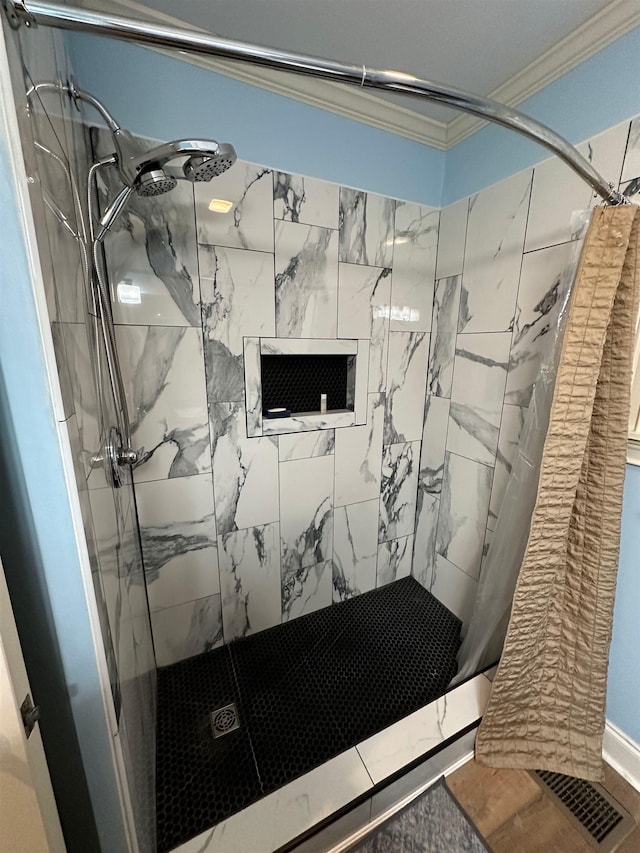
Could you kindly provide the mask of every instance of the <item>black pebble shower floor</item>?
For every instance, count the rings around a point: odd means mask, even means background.
[[[456,654],[459,646],[460,622],[414,579],[408,578],[158,671],[157,768],[157,814],[158,852],[166,852],[442,695],[456,671]],[[214,740],[210,723],[210,712],[236,702],[241,727]]]

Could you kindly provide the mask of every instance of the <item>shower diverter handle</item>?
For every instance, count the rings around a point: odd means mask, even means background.
[[[124,470],[127,466],[131,468],[137,464],[144,452],[134,450],[123,445],[122,435],[119,429],[111,426],[103,447],[103,452],[91,458],[92,465],[103,465],[107,480],[112,487],[119,488],[125,484]]]

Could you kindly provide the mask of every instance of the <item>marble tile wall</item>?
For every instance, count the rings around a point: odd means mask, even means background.
[[[114,403],[107,385],[105,354],[97,331],[87,274],[87,231],[85,182],[91,159],[85,127],[71,101],[58,91],[44,91],[32,96],[22,129],[23,147],[29,175],[33,176],[31,199],[59,376],[97,608],[128,787],[142,852],[155,850],[155,664],[143,568],[131,479],[119,490],[109,487],[103,469],[97,462],[109,427],[115,422]],[[36,82],[66,81],[73,76],[61,35],[47,28],[19,32],[25,91]]]
[[[136,446],[144,447],[144,462],[134,472],[157,661],[162,666],[364,592],[411,572],[432,314],[439,211],[241,162],[211,184],[179,185],[180,194],[134,200],[105,243],[120,353]],[[245,398],[245,359],[257,359],[256,338],[351,339],[364,351],[365,373],[359,386],[365,418],[356,418],[357,425],[253,437],[261,415]],[[140,304],[117,305],[119,283],[139,285]],[[207,205],[213,195],[231,200],[235,205],[227,215],[213,214]],[[96,154],[107,154],[108,137],[96,131],[93,141]],[[102,196],[109,199],[118,186],[107,174]]]
[[[541,246],[528,224],[544,221],[548,164],[522,173],[439,211],[240,161],[213,184],[181,185],[175,212],[173,195],[135,200],[106,244],[114,299],[120,281],[141,281],[141,302],[116,313],[135,435],[148,460],[135,473],[158,664],[164,665],[356,595],[411,573],[460,615],[466,618],[499,509],[546,335],[557,314],[581,224]],[[246,379],[254,374],[259,338],[352,339],[369,342],[366,424],[253,437],[262,419],[252,392],[245,400]],[[619,176],[629,123],[594,140],[588,149]],[[228,198],[235,205],[228,215],[215,214],[207,207],[212,196]],[[583,194],[572,203],[584,208]]]
[[[421,453],[418,474],[417,510],[412,568],[413,575],[464,621],[470,619],[483,560],[489,547],[511,469],[541,357],[571,281],[585,225],[584,211],[598,202],[585,185],[555,157],[441,210]],[[640,198],[640,118],[614,127],[579,146],[582,153],[631,198]]]

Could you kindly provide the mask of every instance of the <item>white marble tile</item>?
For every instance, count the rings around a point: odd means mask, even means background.
[[[275,282],[276,304],[276,334],[281,337],[332,338],[336,336],[337,328],[338,251],[338,232],[334,230],[284,221],[275,221]]]
[[[358,352],[354,367],[352,359],[349,369],[348,378],[347,403],[350,407],[351,386],[353,387],[352,398],[356,425],[364,425],[367,421],[368,398],[370,353],[370,345],[369,340],[362,339],[358,340]]]
[[[640,176],[640,117],[636,117],[631,123],[628,137],[621,178],[621,182],[626,182],[634,179]]]
[[[388,815],[393,814],[404,801],[410,804],[414,799],[438,782],[443,776],[447,777],[473,756],[477,728],[473,727],[463,734],[457,734],[451,743],[430,754],[426,760],[420,761],[411,769],[403,771],[396,780],[382,786],[378,792],[373,794],[370,801],[370,813],[368,819],[363,821],[361,825],[386,819]],[[299,853],[320,853],[311,846],[308,852],[304,847]]]
[[[150,610],[158,610],[220,593],[212,478],[211,473],[193,476],[139,484],[136,488],[136,498],[149,600]]]
[[[577,215],[592,206],[593,192],[567,165],[555,157],[545,161],[535,168],[525,247],[525,252],[575,239],[584,231],[585,221]],[[597,171],[617,186],[619,181],[629,125],[625,122],[610,129],[577,146],[579,152],[589,160]]]
[[[272,254],[236,249],[201,245],[199,249],[202,298],[202,312],[207,380],[208,401],[225,402],[242,401],[244,395],[243,380],[243,337],[273,336],[275,332],[274,258]]]
[[[440,222],[436,271],[436,278],[441,279],[461,275],[463,267],[467,222],[469,203],[469,198],[465,198],[440,210]]]
[[[282,621],[285,622],[328,606],[332,603],[332,561],[327,561],[286,572],[282,576]]]
[[[118,326],[115,332],[129,410],[134,446],[144,449],[144,463],[137,468],[136,477],[139,482],[202,473],[211,469],[211,463],[201,334],[199,329],[188,327],[158,327]]]
[[[431,588],[435,568],[436,550],[436,538],[438,518],[440,506],[439,498],[426,492],[419,487],[417,495],[416,510],[416,524],[411,575],[427,589]]]
[[[414,540],[414,536],[410,535],[401,538],[389,540],[379,544],[378,549],[377,572],[376,586],[380,587],[399,579],[411,575],[412,559]]]
[[[337,430],[335,434],[335,505],[340,506],[379,498],[380,488],[380,477],[385,407],[385,399],[383,394],[370,394],[367,425]]]
[[[279,524],[272,523],[232,532],[218,537],[218,546],[222,600],[222,615],[225,643],[274,626],[281,623],[281,586]]]
[[[441,492],[449,415],[450,401],[446,399],[434,396],[427,396],[425,402],[423,432],[419,468],[419,488],[426,493],[437,495]]]
[[[202,182],[194,184],[196,212],[197,238],[200,243],[270,252],[274,249],[273,226],[273,186],[271,169],[241,161],[237,161],[231,168],[210,183]],[[212,197],[232,201],[234,206],[227,214],[221,214],[210,211],[208,207]]]
[[[153,612],[151,618],[157,665],[161,667],[169,665],[220,646],[223,641],[222,624],[220,610],[220,595],[215,595],[210,597]]]
[[[578,261],[579,243],[566,243],[525,254],[523,260],[508,371],[505,400],[514,405],[528,406],[533,384],[536,379],[542,355],[553,346],[554,334],[561,308],[575,276]]]
[[[532,172],[519,173],[481,191],[470,199],[459,317],[459,332],[496,332],[510,329],[513,321],[531,186]]]
[[[565,163],[554,157],[535,167],[530,211],[525,244],[526,252],[576,239],[583,232],[585,223],[580,214],[588,208],[591,195],[590,189]]]
[[[121,553],[118,522],[113,494],[113,489],[98,489],[89,492],[94,544],[94,551],[97,562],[97,570],[94,574],[94,580],[100,590],[107,624],[102,626],[108,655],[112,653],[112,664],[116,671],[115,677],[117,682],[118,657],[120,630],[120,615],[122,607],[122,593],[120,581],[120,561]]]
[[[50,321],[84,323],[87,306],[87,284],[85,280],[83,256],[84,245],[82,224],[80,223],[71,183],[73,164],[67,162],[65,130],[66,119],[51,110],[61,103],[57,93],[45,93],[42,101],[36,94],[31,98],[30,125],[36,147],[24,152],[28,174],[37,173],[42,200],[34,206],[38,239],[41,244],[41,262]]]
[[[88,298],[85,280],[84,246],[80,245],[69,233],[46,204],[44,214],[50,257],[43,252],[41,258],[50,321],[77,323],[84,323],[87,310],[94,310],[93,301]]]
[[[526,409],[511,405],[505,405],[503,408],[498,445],[490,502],[488,521],[489,528],[494,529],[512,467],[518,447],[521,432],[526,414]]]
[[[338,336],[343,337],[370,338],[369,380],[368,387],[369,392],[383,391],[386,383],[390,304],[391,300],[391,270],[387,268],[368,267],[362,265],[340,263],[339,268],[338,313]]]
[[[490,691],[490,682],[484,676],[479,675],[450,691],[440,698],[358,745],[357,749],[374,783],[379,783],[476,721],[483,715]]]
[[[105,239],[105,250],[115,323],[139,325],[187,325],[199,327],[200,320],[198,268],[192,186],[184,182],[179,182],[169,196],[144,197],[132,194],[121,216]],[[120,187],[119,175],[113,170],[104,176],[109,179],[109,199],[113,198]]]
[[[241,404],[231,403],[213,403],[210,408],[212,453],[213,451],[213,480],[218,534],[225,534],[238,529],[250,528],[278,520],[278,455],[277,438],[246,438],[245,412]]]
[[[389,343],[385,427],[385,445],[421,439],[423,422],[425,389],[429,350],[429,334],[420,332],[390,332]]]
[[[445,459],[445,467],[436,542],[437,552],[471,576],[477,579],[479,572],[489,503],[493,472],[493,468],[447,452]]]
[[[338,229],[339,220],[339,186],[329,182],[289,173],[274,171],[273,175],[274,197],[274,219],[284,220],[329,228]]]
[[[131,635],[131,625],[127,626],[128,636],[123,636],[126,622],[148,620],[149,616],[143,573],[142,558],[139,546],[135,518],[133,512],[128,518],[120,541],[122,574],[121,578],[122,604],[120,612],[120,631],[118,657],[121,685],[127,680],[135,679],[136,673],[136,652],[133,646]]]
[[[436,281],[430,346],[429,367],[427,381],[428,393],[443,397],[450,397],[452,383],[462,277],[458,275]]]
[[[436,560],[432,580],[431,591],[434,596],[462,621],[464,626],[463,631],[469,624],[474,609],[477,591],[477,580],[471,577],[440,554],[436,554]]]
[[[379,537],[380,542],[413,534],[415,524],[416,496],[418,480],[420,441],[385,446],[382,458]]]
[[[483,553],[481,567],[481,571],[483,570],[485,562],[486,561],[494,531],[488,527],[485,533],[485,537],[483,547]]]
[[[333,576],[333,601],[342,601],[375,588],[378,544],[378,528],[379,506],[378,499],[334,508]]]
[[[492,465],[495,457],[507,374],[511,337],[510,333],[490,334],[466,334],[458,336],[456,350],[447,439],[447,450],[485,464]]]
[[[356,355],[358,351],[358,340],[353,338],[346,339],[308,338],[264,338],[260,338],[260,352],[264,355]]]
[[[335,445],[335,430],[327,429],[300,433],[294,433],[286,435],[280,435],[278,440],[279,446],[279,461],[283,462],[312,457],[333,455]]]
[[[243,350],[245,393],[245,406],[247,418],[246,428],[248,437],[262,436],[263,417],[260,343],[260,338],[245,337]]]
[[[88,336],[92,331],[88,322],[87,325],[74,323],[52,323],[51,327],[67,417],[72,413],[77,415],[78,444],[74,449],[75,460],[87,478],[92,467],[92,459],[100,452],[100,431],[101,423],[95,373],[92,361]]]
[[[391,331],[418,331],[429,332],[431,327],[438,233],[439,211],[425,206],[406,202],[397,202],[395,214],[395,234],[393,258],[393,280],[391,314]]]
[[[288,418],[262,419],[262,434],[275,436],[290,433],[300,433],[308,431],[314,431],[348,427],[354,427],[356,420],[355,413],[349,409],[325,414],[304,414],[294,415]]]
[[[391,199],[357,190],[340,187],[340,262],[355,263],[371,266],[390,267],[393,255],[394,215],[395,202]]]
[[[272,853],[369,790],[373,786],[356,749],[352,748],[283,787],[177,848],[174,853],[265,853]]]
[[[280,485],[280,532],[282,543],[282,563],[283,573],[330,560],[332,555],[333,523],[334,461],[330,455],[281,463],[279,467]]]

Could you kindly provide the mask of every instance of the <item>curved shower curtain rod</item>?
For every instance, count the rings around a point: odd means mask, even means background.
[[[188,52],[237,60],[265,67],[364,87],[409,94],[454,108],[520,133],[552,151],[581,177],[606,203],[616,205],[627,201],[611,183],[607,182],[569,142],[542,123],[496,101],[415,77],[406,73],[368,68],[363,65],[354,65],[218,37],[210,33],[140,21],[112,14],[37,1],[2,0],[10,22],[15,27],[41,25],[90,33],[157,47],[172,48]]]

